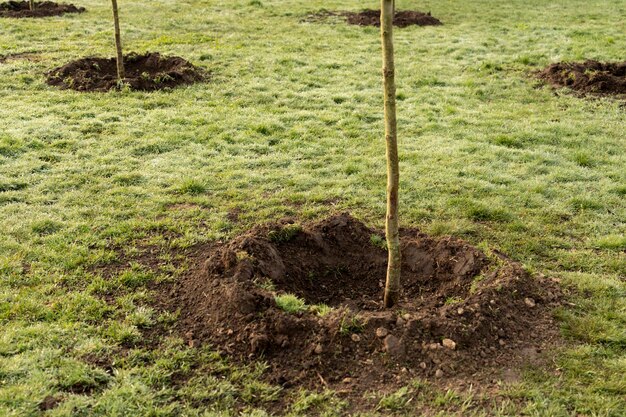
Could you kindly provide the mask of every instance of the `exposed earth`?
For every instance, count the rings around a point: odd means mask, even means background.
[[[336,16],[345,18],[347,23],[354,25],[365,26],[380,26],[380,10],[375,10],[367,9],[360,12],[340,11],[334,11],[324,10],[310,15],[304,20],[309,21],[316,21],[323,20],[330,17]],[[440,20],[432,16],[430,12],[424,13],[425,12],[407,10],[403,11],[398,10],[395,13],[393,24],[398,27],[405,27],[413,25],[423,26],[436,25],[443,25]]]
[[[124,55],[124,62],[126,77],[121,86],[118,82],[116,62],[115,58],[104,58],[90,57],[71,62],[53,70],[48,73],[47,83],[52,86],[86,92],[93,91],[98,91],[102,92],[126,87],[132,90],[148,91],[161,90],[201,81],[206,78],[204,72],[181,57],[166,57],[156,53],[134,54]]]
[[[180,281],[158,287],[157,308],[181,313],[174,329],[191,346],[210,344],[235,361],[265,360],[269,365],[268,380],[286,387],[324,388],[337,386],[354,394],[368,390],[386,389],[418,377],[476,385],[517,378],[522,366],[540,362],[543,354],[560,343],[558,325],[553,321],[552,310],[560,304],[561,293],[555,281],[530,275],[519,265],[496,251],[485,253],[463,241],[452,237],[432,238],[413,229],[402,230],[403,269],[402,273],[403,289],[400,303],[392,309],[383,309],[382,298],[387,259],[382,232],[369,228],[347,214],[339,214],[316,223],[301,225],[288,221],[257,227],[227,243],[217,244],[200,255],[189,272]],[[305,302],[289,312],[284,303],[285,294],[295,295]]]
[[[9,2],[0,3],[0,17],[19,18],[30,18],[56,16],[62,15],[68,13],[81,13],[87,10],[83,7],[77,7],[72,4],[57,3],[48,1],[40,2],[35,2],[35,9],[30,11],[30,6],[28,1],[7,1]]]
[[[626,97],[626,61],[622,62],[600,62],[592,60],[588,60],[580,63],[574,62],[563,62],[552,64],[537,74],[543,80],[556,87],[566,87],[578,93],[585,95],[610,96],[622,96]]]

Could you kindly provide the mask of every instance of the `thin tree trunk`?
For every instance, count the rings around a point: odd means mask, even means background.
[[[29,0],[29,7],[31,11],[35,10],[35,1],[33,0]]]
[[[121,81],[125,78],[125,73],[123,59],[122,45],[121,40],[119,18],[117,0],[112,0],[113,17],[114,21],[115,33],[115,38],[117,57],[117,68],[118,80]]]
[[[401,258],[399,236],[398,206],[399,170],[397,138],[395,73],[393,39],[393,20],[395,12],[394,0],[381,0],[381,31],[383,58],[384,112],[387,166],[387,200],[386,235],[388,250],[388,265],[384,299],[384,304],[387,309],[397,303],[400,291]]]

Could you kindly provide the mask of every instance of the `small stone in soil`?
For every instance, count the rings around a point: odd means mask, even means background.
[[[383,338],[387,336],[388,335],[388,331],[387,329],[383,327],[380,327],[376,329],[376,336],[380,338]]]
[[[352,341],[356,342],[360,342],[361,339],[359,335],[357,334],[352,334],[351,337]]]
[[[536,306],[534,299],[528,297],[524,299],[525,304],[529,307],[532,308]]]
[[[443,346],[449,349],[453,350],[456,348],[456,344],[452,339],[444,338],[442,342]]]
[[[438,379],[439,378],[443,377],[444,374],[442,370],[441,369],[437,369],[435,373],[435,375]]]
[[[392,335],[389,335],[385,338],[384,343],[385,351],[390,355],[396,357],[404,355],[404,348],[398,338]]]

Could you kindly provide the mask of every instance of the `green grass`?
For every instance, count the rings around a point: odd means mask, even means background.
[[[305,302],[305,301],[292,294],[283,294],[275,297],[275,301],[278,307],[283,310],[287,312],[292,314],[307,311],[308,307]]]
[[[288,224],[278,230],[273,230],[268,233],[268,238],[271,242],[278,243],[285,243],[291,240],[299,234],[302,230],[301,225],[292,224]]]
[[[146,2],[125,1],[120,6],[125,49],[180,55],[211,72],[211,82],[159,93],[80,94],[46,87],[44,72],[87,54],[113,55],[110,13],[107,2],[80,0],[89,12],[57,18],[1,20],[0,54],[32,53],[31,60],[11,59],[0,66],[0,416],[39,416],[38,404],[49,394],[62,402],[45,414],[55,416],[158,416],[231,415],[236,404],[244,415],[267,415],[282,392],[262,382],[263,364],[238,368],[206,348],[191,348],[175,338],[161,341],[159,347],[146,347],[142,330],[177,317],[149,309],[152,283],[175,279],[181,271],[166,250],[231,237],[255,224],[293,215],[303,222],[343,209],[381,228],[384,219],[385,171],[378,29],[349,26],[336,22],[300,23],[308,11],[376,7],[377,1],[265,0]],[[626,6],[623,1],[577,0],[555,3],[536,0],[500,2],[417,1],[398,0],[398,7],[430,10],[445,26],[396,30],[402,222],[434,234],[452,234],[502,250],[533,271],[556,277],[581,293],[558,314],[570,346],[558,355],[559,374],[529,371],[520,385],[470,407],[447,407],[451,396],[432,387],[406,402],[383,393],[347,404],[332,393],[289,393],[286,413],[336,415],[359,403],[401,405],[397,412],[464,415],[619,416],[626,407],[626,258],[624,251],[626,208],[625,113],[620,103],[609,99],[586,100],[540,87],[529,74],[556,60],[623,60],[623,34]],[[137,261],[146,247],[161,248],[158,267],[149,268]],[[106,266],[123,259],[123,269],[109,273]],[[240,210],[239,223],[228,219],[232,209]]]

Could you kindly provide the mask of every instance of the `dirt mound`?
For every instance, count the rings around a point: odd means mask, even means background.
[[[426,377],[493,376],[494,370],[519,364],[558,338],[557,326],[552,322],[550,311],[559,302],[558,286],[552,281],[530,277],[519,265],[496,253],[485,254],[461,240],[449,237],[436,239],[412,230],[402,230],[403,265],[401,302],[393,309],[382,309],[382,296],[387,260],[382,233],[367,227],[345,213],[303,227],[289,222],[259,227],[211,250],[200,264],[172,287],[162,288],[158,300],[161,308],[181,312],[176,329],[192,346],[209,343],[236,359],[263,358],[271,366],[269,380],[285,385],[312,386],[352,381],[364,390],[402,378]]]
[[[35,2],[35,6],[34,10],[30,10],[30,6],[28,1],[7,1],[9,2],[0,3],[0,17],[19,18],[30,18],[56,16],[62,15],[68,13],[80,13],[85,12],[85,8],[81,7],[77,7],[72,4],[57,3],[48,1],[40,2]]]
[[[588,60],[582,63],[570,62],[564,62],[552,64],[537,74],[540,78],[553,85],[559,87],[567,87],[581,94],[586,94],[604,96],[626,96],[626,61],[614,63],[605,63],[592,60]]]
[[[47,83],[53,86],[80,91],[108,91],[126,87],[133,90],[148,91],[161,90],[175,87],[179,85],[195,83],[204,79],[204,75],[202,71],[181,57],[165,57],[157,53],[147,53],[142,55],[136,54],[124,55],[124,62],[126,77],[121,85],[118,83],[116,62],[114,58],[102,58],[90,57],[71,62],[48,73]]]
[[[347,23],[362,26],[380,26],[380,10],[375,10],[367,9],[360,12],[322,10],[310,15],[303,21],[310,22],[320,21],[332,17],[342,17],[346,19]],[[423,26],[436,25],[443,25],[440,20],[432,16],[430,12],[426,13],[415,11],[402,11],[399,10],[395,12],[393,24],[398,27],[405,27],[413,25]]]
[[[394,26],[403,27],[414,25],[422,26],[435,25],[441,25],[443,22],[432,16],[430,12],[426,13],[415,11],[398,11],[395,12],[393,21]],[[349,24],[364,26],[380,26],[380,10],[375,10],[368,9],[357,13],[347,13],[346,17]]]

